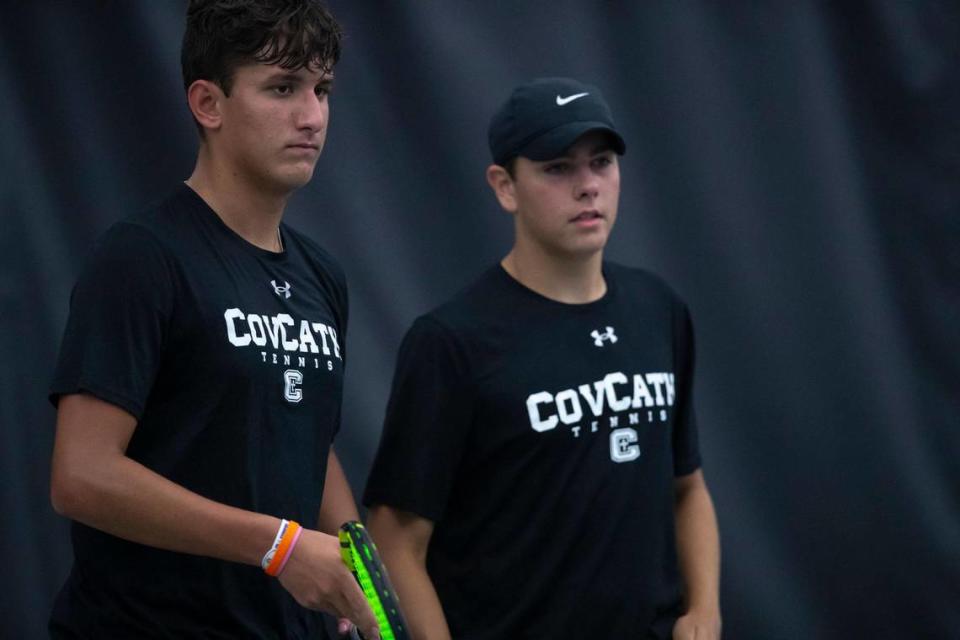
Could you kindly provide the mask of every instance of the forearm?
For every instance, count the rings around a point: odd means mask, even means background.
[[[120,408],[80,392],[60,398],[51,474],[51,499],[58,513],[121,538],[158,548],[258,566],[273,542],[281,522],[278,517],[250,512],[205,498],[139,464],[125,454],[137,423],[133,416]],[[358,585],[341,561],[338,539],[320,532],[305,529],[285,557],[286,564],[278,577],[282,586],[304,607],[326,611],[356,623],[368,638],[378,638],[377,623]]]
[[[675,508],[677,535],[677,545],[680,567],[685,587],[688,610],[719,612],[720,545],[716,516],[710,495],[704,483],[700,482],[687,490],[678,493]]]
[[[124,455],[119,454],[101,457],[97,462],[81,470],[61,467],[58,472],[64,477],[55,478],[54,483],[61,488],[54,498],[55,507],[63,515],[116,536],[142,544],[168,550],[257,565],[271,544],[279,526],[279,518],[239,509],[205,498],[165,478]]]
[[[426,552],[432,532],[432,523],[412,514],[385,507],[373,507],[370,512],[367,527],[379,550],[396,592],[413,640],[449,640],[451,636],[439,598],[426,569]]]
[[[430,578],[423,564],[408,554],[392,552],[384,555],[382,546],[378,543],[383,558],[396,591],[413,640],[449,640],[451,637],[440,601]]]
[[[355,500],[345,474],[332,447],[328,457],[322,501],[318,521],[318,530],[331,535],[337,535],[340,526],[345,522],[360,520]]]

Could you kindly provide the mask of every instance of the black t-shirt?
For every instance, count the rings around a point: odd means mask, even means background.
[[[84,391],[122,408],[139,419],[126,454],[165,477],[214,501],[316,527],[329,450],[340,420],[347,306],[345,280],[339,267],[323,249],[285,225],[281,228],[285,252],[273,253],[255,247],[230,230],[194,191],[182,185],[169,197],[139,215],[113,226],[100,240],[73,290],[68,321],[51,391],[54,403],[61,395]],[[321,616],[301,608],[277,581],[256,567],[146,547],[74,522],[71,532],[76,562],[51,614],[51,629],[55,636],[104,638],[325,638]]]
[[[401,347],[382,439],[364,497],[366,505],[383,504],[418,514],[436,523],[426,562],[454,638],[461,640],[517,638],[620,638],[667,637],[680,608],[681,594],[674,539],[673,478],[694,472],[700,464],[691,392],[693,367],[692,329],[687,309],[662,281],[641,270],[604,263],[608,293],[596,302],[576,306],[552,301],[524,287],[497,265],[447,304],[415,321]]]

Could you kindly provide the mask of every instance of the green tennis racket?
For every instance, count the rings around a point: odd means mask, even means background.
[[[378,622],[382,640],[409,640],[408,628],[398,604],[396,593],[390,582],[375,545],[361,522],[351,521],[342,525],[338,533],[343,561],[356,578]]]

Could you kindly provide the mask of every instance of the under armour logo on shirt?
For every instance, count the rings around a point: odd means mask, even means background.
[[[593,338],[595,346],[600,347],[604,347],[604,341],[608,341],[612,344],[617,342],[618,339],[614,332],[614,328],[608,325],[605,332],[601,333],[597,330],[593,330],[591,333],[591,337]]]
[[[291,286],[288,282],[284,281],[283,286],[277,284],[276,280],[271,280],[271,284],[276,294],[281,297],[288,300],[291,296],[290,290]]]

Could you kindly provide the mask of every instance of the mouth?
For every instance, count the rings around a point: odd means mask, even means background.
[[[315,151],[319,151],[319,145],[312,143],[298,143],[288,144],[287,147],[293,149]]]
[[[589,222],[595,220],[602,219],[605,217],[597,210],[593,209],[591,210],[586,210],[581,212],[577,215],[570,219],[570,222],[576,223],[581,222]]]

